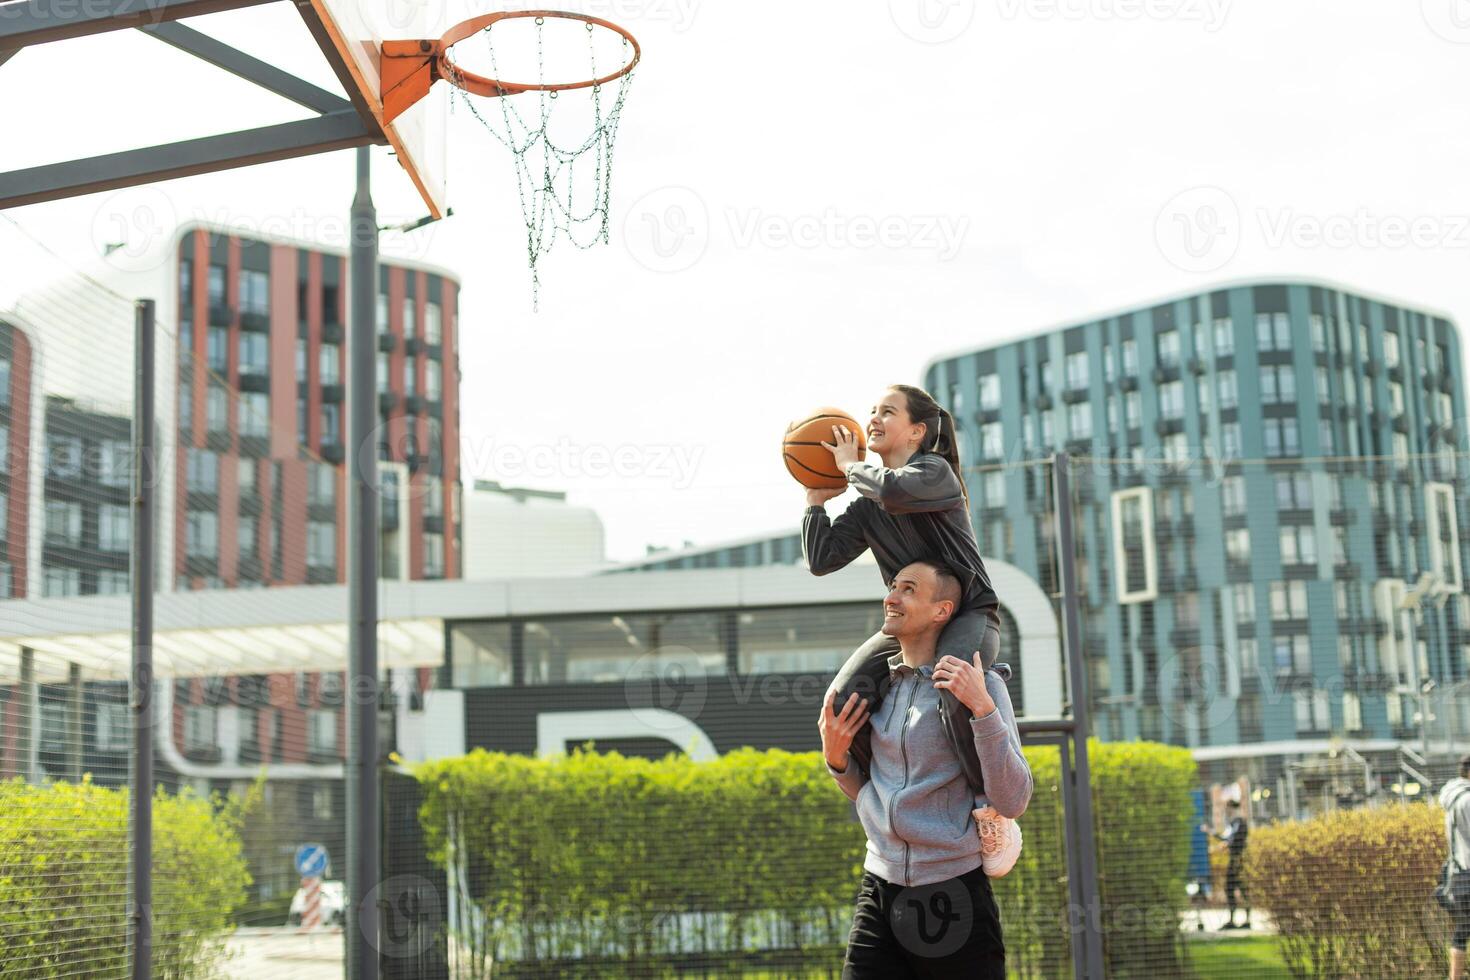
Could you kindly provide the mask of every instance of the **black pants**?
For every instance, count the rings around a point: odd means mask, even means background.
[[[1005,961],[999,913],[986,875],[980,867],[970,872],[935,884],[904,888],[865,871],[859,893],[842,973],[843,980],[892,980],[896,978],[971,978],[975,980],[1006,980]]]
[[[1227,902],[1231,919],[1233,923],[1237,906],[1237,894],[1239,894],[1239,905],[1246,907],[1246,921],[1249,922],[1249,904],[1243,882],[1243,878],[1240,865],[1236,862],[1230,862],[1227,867],[1225,886]]]

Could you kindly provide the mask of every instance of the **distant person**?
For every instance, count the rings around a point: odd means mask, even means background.
[[[959,453],[959,437],[954,418],[923,388],[899,384],[888,387],[874,405],[867,427],[867,446],[881,461],[867,463],[858,448],[857,433],[834,425],[832,442],[823,444],[832,452],[836,468],[859,495],[836,520],[829,520],[823,505],[847,488],[807,490],[802,539],[804,557],[813,574],[823,575],[844,567],[870,549],[887,584],[903,566],[927,557],[944,562],[959,579],[962,593],[939,640],[939,654],[970,660],[979,651],[986,670],[994,665],[1000,646],[999,600],[984,566],[973,529]],[[880,631],[858,647],[832,682],[839,707],[855,692],[876,711],[886,693],[889,660],[899,649],[893,638]],[[940,701],[940,717],[972,789],[980,790],[980,762],[971,746],[969,710],[946,691]],[[866,765],[869,734],[864,730],[852,746],[855,757]]]
[[[1451,874],[1470,871],[1470,754],[1459,760],[1459,776],[1447,782],[1437,798],[1446,812],[1445,822]],[[1461,980],[1464,973],[1467,942],[1470,938],[1470,904],[1457,902],[1451,912],[1453,927],[1450,956],[1450,980]]]
[[[872,717],[869,766],[864,768],[850,752],[856,735],[870,718],[864,703],[855,692],[839,707],[831,689],[818,719],[822,748],[831,774],[855,807],[867,837],[864,871],[844,963],[842,980],[957,977],[1004,980],[1006,974],[1000,918],[986,871],[994,860],[1007,869],[1020,849],[1018,836],[1002,842],[999,851],[977,831],[976,816],[985,824],[991,809],[1005,822],[1020,816],[1030,802],[1033,786],[1004,679],[979,667],[981,657],[937,656],[939,637],[961,603],[962,589],[953,572],[942,564],[921,560],[897,570],[884,603],[884,635],[897,641],[897,651],[886,662],[892,678],[889,693]],[[940,693],[951,694],[967,708],[971,741],[983,768],[985,794],[973,794],[939,717]]]
[[[1233,798],[1227,802],[1228,825],[1224,833],[1213,833],[1207,825],[1201,825],[1201,830],[1224,842],[1229,851],[1225,885],[1226,898],[1229,910],[1229,921],[1222,929],[1250,929],[1250,911],[1242,877],[1244,856],[1248,837],[1248,823],[1241,813],[1241,803]],[[1234,921],[1237,907],[1237,893],[1245,913],[1244,923],[1239,924]]]

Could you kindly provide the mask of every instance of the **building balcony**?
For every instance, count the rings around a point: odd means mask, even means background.
[[[1329,521],[1332,526],[1346,526],[1355,523],[1356,518],[1355,513],[1352,509],[1345,507],[1338,507],[1329,509]]]
[[[1185,423],[1183,418],[1161,418],[1156,421],[1155,428],[1157,433],[1162,436],[1185,432]]]
[[[329,566],[308,566],[306,576],[306,584],[332,584],[337,583],[338,579],[336,568]]]
[[[1283,580],[1309,580],[1317,578],[1317,565],[1312,563],[1299,563],[1283,564],[1282,569]]]
[[[1049,410],[1052,406],[1053,402],[1049,394],[1042,392],[1037,395],[1035,402],[1037,409],[1042,411]]]
[[[239,375],[238,388],[243,392],[270,393],[270,377],[265,369],[253,370],[242,369]]]
[[[211,430],[206,432],[204,447],[219,453],[228,452],[233,446],[233,434],[227,430]]]
[[[334,522],[337,514],[337,506],[335,502],[329,501],[308,500],[307,507],[307,519],[311,521],[326,522]]]
[[[322,403],[339,404],[345,401],[345,386],[339,383],[324,383],[319,386],[320,395]]]
[[[1181,368],[1177,363],[1169,365],[1160,365],[1155,367],[1152,372],[1152,378],[1155,384],[1161,384],[1173,381],[1179,380],[1181,376]]]
[[[982,425],[1000,421],[1001,413],[999,408],[993,408],[991,409],[982,409],[974,413],[974,418],[977,423]]]
[[[417,414],[423,412],[426,406],[426,401],[421,395],[408,395],[405,399],[405,411],[410,414]]]
[[[342,761],[338,751],[335,747],[326,747],[316,746],[308,749],[307,756],[307,762],[315,764],[328,764]]]
[[[377,336],[377,350],[384,352],[391,352],[395,350],[398,344],[398,339],[396,335],[390,332],[380,332]]]
[[[182,750],[182,754],[191,761],[202,763],[219,763],[223,757],[221,746],[216,745],[208,746],[186,746]]]
[[[1175,526],[1176,532],[1182,536],[1191,537],[1195,534],[1194,519],[1192,515],[1184,515],[1177,519]]]
[[[239,455],[257,458],[264,458],[270,455],[270,435],[242,435],[239,439]]]
[[[319,453],[323,461],[333,464],[341,464],[345,459],[345,447],[339,442],[322,442]]]
[[[420,338],[415,336],[405,338],[404,347],[405,354],[411,356],[424,351],[426,347],[425,342]]]
[[[1363,373],[1369,377],[1375,377],[1378,372],[1378,365],[1375,360],[1368,358],[1363,361],[1362,366]]]
[[[1138,379],[1136,375],[1130,374],[1124,374],[1118,380],[1118,384],[1121,389],[1126,392],[1136,391],[1138,388]]]
[[[430,461],[430,457],[426,454],[421,452],[411,452],[406,455],[406,461],[408,468],[412,471],[416,471],[428,465]]]
[[[1410,431],[1409,419],[1406,413],[1394,417],[1392,421],[1392,427],[1394,431],[1406,434]]]
[[[424,533],[443,533],[444,529],[444,520],[442,514],[431,514],[425,513],[422,518],[423,528]]]
[[[244,331],[266,333],[270,332],[270,316],[268,312],[258,311],[242,311],[240,315],[240,329]]]
[[[184,574],[191,576],[201,576],[210,577],[218,575],[218,560],[216,555],[187,555],[185,559],[185,565]]]
[[[391,391],[380,391],[378,394],[378,403],[380,411],[384,413],[388,413],[394,410],[398,406],[399,400],[399,396]]]
[[[1071,404],[1085,402],[1089,400],[1090,396],[1090,390],[1085,387],[1064,389],[1060,395],[1064,403]]]
[[[233,325],[235,317],[235,309],[227,304],[211,304],[208,309],[208,325],[219,327],[228,327]]]
[[[345,339],[345,330],[343,325],[338,322],[324,322],[321,329],[321,339],[323,343],[337,344],[339,345],[343,343]]]
[[[426,404],[427,410],[430,415],[438,416],[442,418],[443,414],[443,405],[440,399],[431,397],[426,399]]]
[[[1188,363],[1189,370],[1196,375],[1201,375],[1206,373],[1207,369],[1206,361],[1202,358],[1197,357],[1191,359]]]

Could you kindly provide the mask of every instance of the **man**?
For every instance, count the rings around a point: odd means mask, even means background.
[[[1226,803],[1229,822],[1225,832],[1212,834],[1226,845],[1229,851],[1226,875],[1225,889],[1229,912],[1229,921],[1221,929],[1250,929],[1250,913],[1243,884],[1243,859],[1248,836],[1248,823],[1240,814],[1241,803],[1232,798]],[[1234,921],[1237,904],[1237,892],[1240,897],[1240,904],[1245,907],[1245,921],[1239,925]],[[1203,831],[1210,833],[1208,827],[1201,826]]]
[[[1003,679],[973,663],[947,655],[935,662],[936,641],[963,595],[957,577],[942,564],[921,560],[898,570],[884,603],[884,632],[899,640],[899,652],[890,658],[891,685],[872,720],[870,769],[866,772],[849,753],[854,736],[868,719],[866,704],[854,694],[837,706],[830,690],[818,724],[829,771],[856,808],[868,839],[863,876],[844,964],[843,978],[957,977],[1005,979],[1004,951],[999,916],[984,867],[972,811],[988,805],[1005,818],[1018,818],[1029,803],[1033,785]],[[970,710],[975,748],[983,769],[985,796],[977,797],[967,783],[958,757],[940,720],[940,691],[949,691]]]
[[[1447,782],[1440,792],[1438,800],[1446,812],[1445,823],[1452,872],[1470,870],[1470,754],[1459,759],[1459,776]],[[1470,937],[1470,909],[1460,903],[1452,913],[1453,928],[1450,957],[1450,980],[1461,980],[1464,974],[1467,941]]]

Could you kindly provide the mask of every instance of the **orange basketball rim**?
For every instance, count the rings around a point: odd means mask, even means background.
[[[426,96],[435,81],[444,80],[472,94],[487,97],[498,97],[534,91],[554,92],[600,86],[621,78],[633,70],[642,55],[638,42],[626,29],[609,21],[581,13],[551,10],[499,11],[470,19],[456,25],[438,39],[387,40],[382,43],[381,93],[384,109],[384,123],[389,122]],[[564,83],[522,82],[490,78],[462,69],[450,57],[449,48],[505,20],[523,18],[575,20],[587,24],[589,30],[599,27],[616,32],[630,45],[633,55],[621,69],[601,77]]]

